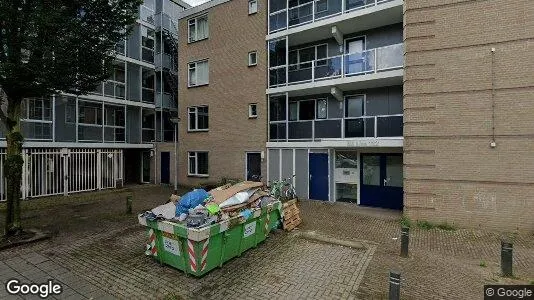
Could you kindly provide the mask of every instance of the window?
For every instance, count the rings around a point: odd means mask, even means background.
[[[189,67],[188,86],[191,87],[203,85],[205,85],[209,83],[209,65],[208,60],[202,60],[204,61],[200,61],[189,63]]]
[[[323,12],[328,11],[328,0],[316,0],[316,13],[320,13]]]
[[[364,97],[362,96],[350,96],[352,97],[347,97],[345,101],[346,101],[345,106],[346,104],[345,111],[345,117],[349,118],[352,117],[360,117],[364,115]]]
[[[195,107],[188,107],[188,131],[206,131],[209,129],[208,112],[208,106],[199,106]]]
[[[142,71],[142,100],[143,102],[154,103],[155,97],[155,74],[153,70],[143,68]]]
[[[189,41],[190,43],[202,40],[208,38],[209,34],[208,33],[208,15],[204,15],[191,19],[188,20],[188,24],[189,28],[188,33]]]
[[[79,113],[78,118],[78,122],[83,124],[98,125],[102,125],[102,104],[93,102],[79,101],[78,106]]]
[[[253,66],[257,65],[257,51],[252,51],[248,53],[248,66]]]
[[[188,152],[188,176],[208,176],[208,152]]]
[[[52,121],[51,104],[51,100],[48,98],[30,98],[25,100],[23,103],[22,112],[22,118],[24,119],[44,121]]]
[[[251,104],[249,104],[249,118],[257,118],[257,104],[255,103]]]
[[[258,7],[257,0],[249,0],[248,3],[248,7],[249,15],[257,13]]]
[[[315,65],[319,66],[326,65],[327,61],[328,53],[327,44],[323,44],[321,45],[313,46],[305,48],[293,50],[289,51],[289,65],[290,63],[289,71],[294,70],[310,68],[312,67],[312,61],[317,60]]]
[[[155,31],[146,27],[142,26],[142,37],[141,46],[142,56],[142,60],[145,61],[153,63],[154,61],[155,38]]]
[[[326,119],[327,117],[327,100],[325,99],[318,99],[317,102],[317,114],[316,112],[317,119]]]

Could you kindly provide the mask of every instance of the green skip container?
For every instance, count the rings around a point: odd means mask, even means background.
[[[221,267],[226,262],[232,258],[240,255],[248,249],[255,247],[261,242],[265,240],[272,229],[278,226],[282,217],[282,205],[279,200],[264,207],[253,210],[253,215],[248,219],[238,216],[199,229],[189,228],[183,225],[167,221],[151,221],[139,214],[138,219],[139,223],[147,227],[148,237],[148,242],[146,246],[146,254],[152,256],[158,261],[198,277],[203,275],[217,267]]]

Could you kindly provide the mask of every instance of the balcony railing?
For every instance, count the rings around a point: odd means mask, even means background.
[[[269,71],[269,86],[272,87],[308,82],[313,82],[328,79],[361,75],[402,68],[404,51],[403,44],[401,43],[368,50],[362,52],[345,54],[341,55],[288,65],[287,68],[287,83],[286,80],[286,66],[271,67]]]
[[[142,129],[142,142],[145,143],[151,143],[155,141],[155,129],[143,128]]]
[[[312,1],[295,6],[275,11],[269,14],[269,33],[303,25],[324,19],[358,10],[376,6],[394,0],[352,0],[330,1],[327,2],[319,0],[312,0]],[[282,2],[286,2],[286,0],[277,0]],[[282,7],[287,7],[287,4]]]
[[[395,115],[365,116],[352,118],[326,119],[322,120],[282,121],[270,121],[270,132],[269,141],[313,141],[325,139],[346,138],[370,138],[399,137],[403,136],[403,114],[397,114]]]
[[[124,99],[125,97],[125,83],[116,82],[112,81],[107,81],[105,82],[104,83],[104,95],[107,96],[116,98],[120,99]]]
[[[158,107],[170,109],[175,109],[177,108],[177,104],[172,95],[173,94],[167,93],[160,93],[159,91],[156,95],[156,107]]]
[[[144,21],[150,24],[155,24],[154,15],[154,11],[142,5],[141,4],[139,12],[139,16],[140,20]]]
[[[21,128],[23,133],[26,140],[30,140],[51,141],[52,139],[52,131],[53,121],[48,121],[34,120],[26,119],[21,121]]]
[[[160,12],[154,16],[156,28],[160,29],[161,28],[168,31],[174,35],[178,35],[178,29],[175,22],[170,18],[170,16],[162,12]]]

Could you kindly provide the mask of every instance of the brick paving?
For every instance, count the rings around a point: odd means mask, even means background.
[[[332,204],[310,201],[301,201],[303,223],[299,231],[312,230],[322,235],[353,241],[362,241],[367,249],[357,249],[306,240],[293,233],[275,232],[263,243],[199,279],[189,276],[168,266],[161,266],[153,259],[144,255],[145,231],[136,221],[135,216],[124,216],[124,193],[120,191],[91,198],[73,199],[61,205],[38,205],[41,214],[32,209],[25,210],[26,221],[34,225],[39,224],[46,228],[61,226],[53,239],[0,252],[0,281],[4,282],[10,278],[43,281],[51,277],[65,285],[65,291],[59,298],[85,299],[267,299],[387,299],[389,269],[396,269],[402,272],[402,299],[482,299],[482,285],[492,283],[527,283],[534,279],[534,240],[531,234],[521,233],[516,235],[514,247],[514,272],[518,279],[502,279],[499,275],[499,252],[501,233],[466,229],[454,231],[411,229],[410,257],[406,259],[399,258],[399,213],[359,207],[341,203]],[[161,203],[168,197],[168,189],[155,187],[133,189],[135,211],[142,211]],[[60,218],[50,220],[49,215],[66,216],[75,212],[76,221],[62,222]],[[0,299],[8,298],[4,288],[0,288]],[[484,261],[488,267],[478,266]]]

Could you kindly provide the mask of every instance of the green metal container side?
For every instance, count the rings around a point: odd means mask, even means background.
[[[279,221],[282,217],[281,205],[275,205],[269,208],[265,208],[261,209],[261,214],[257,217],[248,219],[243,223],[232,224],[228,229],[221,231],[218,224],[211,226],[209,238],[201,241],[195,241],[187,238],[180,234],[171,234],[158,229],[157,224],[150,224],[148,231],[152,228],[156,236],[156,246],[158,250],[156,260],[198,277],[207,273],[217,267],[221,267],[224,263],[237,256],[239,256],[245,251],[256,246],[261,242],[265,240],[271,230],[279,225]]]

